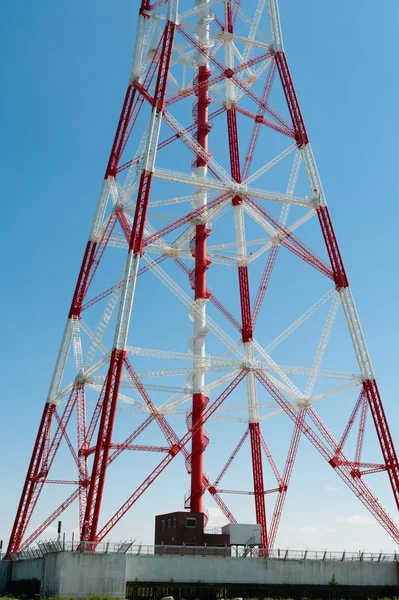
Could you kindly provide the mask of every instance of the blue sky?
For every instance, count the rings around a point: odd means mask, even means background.
[[[135,32],[136,2],[120,0],[111,8],[106,0],[19,2],[4,0],[0,8],[2,78],[1,111],[1,152],[3,199],[3,228],[0,243],[3,263],[1,389],[0,438],[2,442],[0,513],[0,539],[6,539],[10,529],[76,277],[128,77]],[[285,46],[347,269],[395,440],[399,440],[396,374],[398,366],[397,266],[396,227],[398,212],[395,178],[397,170],[398,96],[397,72],[399,7],[396,0],[383,0],[376,20],[374,3],[368,0],[326,2],[281,0],[280,6]],[[295,494],[289,497],[279,542],[281,546],[319,548],[393,550],[393,543],[318,459],[309,463],[315,455],[312,449],[298,463]],[[165,479],[137,510],[126,536],[152,543],[152,521],[165,487]],[[395,511],[387,487],[380,497],[394,515]],[[221,518],[209,499],[210,514],[217,525]],[[182,464],[173,466],[168,482],[181,473]],[[311,489],[316,479],[319,483],[318,495]],[[125,537],[121,528],[116,537]]]

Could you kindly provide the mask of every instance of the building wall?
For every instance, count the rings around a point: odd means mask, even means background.
[[[127,581],[156,582],[167,582],[173,580],[177,582],[230,583],[245,583],[252,584],[275,583],[326,585],[334,578],[340,585],[367,585],[380,586],[398,585],[398,566],[394,563],[376,563],[341,561],[286,560],[270,559],[245,559],[214,557],[168,556],[143,556],[127,555]]]
[[[204,517],[203,513],[193,513],[185,511],[186,512],[175,512],[155,516],[155,546],[167,545],[169,546],[176,545],[180,546],[187,545],[199,546],[208,545],[222,546],[230,543],[230,538],[228,534],[210,534],[204,532]],[[196,527],[187,527],[187,519],[196,519]]]
[[[157,515],[155,519],[155,545],[180,545],[187,544],[200,546],[203,545],[204,530],[203,513],[193,513],[187,512],[179,512],[169,513],[161,515]],[[196,519],[196,528],[186,528],[186,519],[192,519]],[[174,518],[176,522],[176,527],[172,527]],[[165,528],[162,528],[162,521],[165,524]],[[171,527],[167,527],[169,520]]]

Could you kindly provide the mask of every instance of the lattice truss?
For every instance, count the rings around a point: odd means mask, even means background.
[[[367,474],[389,482],[399,507],[398,462],[302,116],[283,49],[277,0],[242,3],[238,0],[160,1],[141,1],[130,80],[43,413],[10,542],[9,553],[26,548],[76,500],[82,540],[101,541],[175,458],[181,454],[192,484],[185,498],[185,507],[201,512],[203,495],[209,494],[230,522],[237,521],[226,499],[226,493],[254,496],[256,521],[261,524],[263,546],[273,548],[301,437],[305,436],[396,542],[399,530],[369,486]],[[54,504],[53,513],[38,526],[30,521],[40,496],[46,489]],[[112,481],[112,464],[123,454],[122,467]],[[334,434],[323,423],[319,414],[333,423]],[[108,498],[106,511],[100,512],[103,498]],[[203,428],[208,421],[212,437]]]

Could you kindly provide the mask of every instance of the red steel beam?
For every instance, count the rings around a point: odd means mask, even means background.
[[[18,551],[25,531],[28,524],[27,514],[29,510],[37,483],[37,476],[38,476],[45,447],[46,439],[49,433],[53,416],[55,409],[55,405],[46,403],[44,407],[30,462],[13,526],[7,551],[6,557],[11,553]]]
[[[244,161],[242,176],[243,180],[247,179],[253,159],[260,132],[262,122],[264,119],[265,108],[259,107],[256,115],[254,115],[254,124],[252,129],[251,136]],[[276,70],[276,64],[274,59],[273,59],[266,78],[262,94],[262,98],[266,105],[268,103],[269,99],[275,76]],[[237,106],[236,109],[242,112]]]
[[[361,461],[361,458],[364,440],[366,421],[367,416],[368,404],[365,397],[361,408],[360,421],[356,445],[355,458],[355,462],[358,463]]]
[[[281,81],[291,118],[298,147],[308,144],[308,138],[303,118],[301,112],[288,65],[284,52],[281,51],[274,54]]]
[[[298,414],[298,419],[294,426],[293,434],[291,440],[282,477],[282,483],[274,508],[271,523],[269,530],[269,547],[271,550],[274,546],[281,518],[289,485],[296,458],[301,434],[302,433],[301,428],[304,422],[306,415],[306,409],[301,409]]]
[[[113,428],[123,365],[126,352],[115,348],[112,352],[111,356],[99,429],[92,469],[91,481],[88,493],[86,512],[84,520],[84,524],[81,535],[81,540],[94,540],[97,530],[108,464],[108,460],[111,447]]]
[[[256,522],[261,526],[261,539],[262,547],[267,548],[268,544],[266,512],[264,489],[262,459],[259,423],[251,423],[249,425],[249,430],[251,445],[251,452],[255,502]],[[248,265],[243,266],[238,266],[238,275],[242,325],[242,341],[244,344],[252,342],[253,338],[253,330],[250,299],[250,293],[248,271]],[[232,179],[238,183],[241,183],[241,173],[239,149],[237,119],[235,108],[229,108],[227,111],[227,122],[230,158],[230,167]],[[235,211],[243,209],[238,205],[242,204],[242,198],[238,195],[233,198],[232,203]]]
[[[261,308],[269,283],[271,276],[275,263],[279,249],[279,245],[273,245],[268,256],[264,270],[261,279],[256,297],[253,305],[252,312],[253,325],[255,326],[260,312]]]
[[[256,522],[260,524],[261,532],[261,544],[263,548],[268,548],[267,524],[266,517],[266,510],[264,494],[264,486],[262,460],[260,434],[260,427],[258,422],[254,423],[249,423],[249,427],[251,444],[252,463],[255,501]]]
[[[376,381],[368,379],[363,382],[363,387],[373,419],[380,445],[382,453],[387,470],[397,507],[399,508],[399,465],[395,447],[389,427]]]
[[[224,466],[215,480],[213,486],[215,488],[217,488],[220,482],[228,469],[237,455],[249,434],[249,430],[248,426],[243,435]]]
[[[339,442],[338,447],[339,451],[338,452],[338,457],[346,442],[360,408],[364,403],[364,393],[362,389],[356,402],[342,436]]]

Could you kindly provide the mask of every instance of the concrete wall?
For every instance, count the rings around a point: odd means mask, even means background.
[[[11,563],[2,561],[0,561],[0,595],[5,593],[10,576],[11,572]]]
[[[339,561],[289,560],[244,558],[188,556],[144,556],[117,554],[72,553],[62,552],[49,554],[44,559],[25,560],[12,563],[0,562],[0,594],[4,592],[8,579],[15,581],[36,578],[41,580],[41,594],[73,598],[82,598],[92,595],[105,595],[121,598],[125,597],[126,581],[157,582],[168,582],[173,578],[175,582],[233,583],[262,584],[302,584],[325,585],[329,583],[333,576],[340,585],[398,586],[398,565],[394,563],[380,563]]]
[[[54,595],[64,597],[74,597],[79,598],[97,594],[125,598],[126,582],[126,555],[106,554],[54,553],[46,556],[41,594],[46,595]]]
[[[126,573],[127,581],[139,580],[144,582],[157,581],[170,581],[172,577],[177,582],[244,583],[253,584],[274,583],[327,585],[334,576],[340,585],[363,585],[380,586],[398,585],[398,574],[397,565],[393,563],[374,563],[360,562],[299,560],[257,559],[244,559],[216,557],[166,556],[144,556],[126,555],[127,562]]]
[[[12,581],[26,580],[31,579],[37,579],[40,581],[42,576],[43,560],[42,558],[38,558],[34,559],[30,559],[12,562],[11,567],[12,572],[11,577]]]

